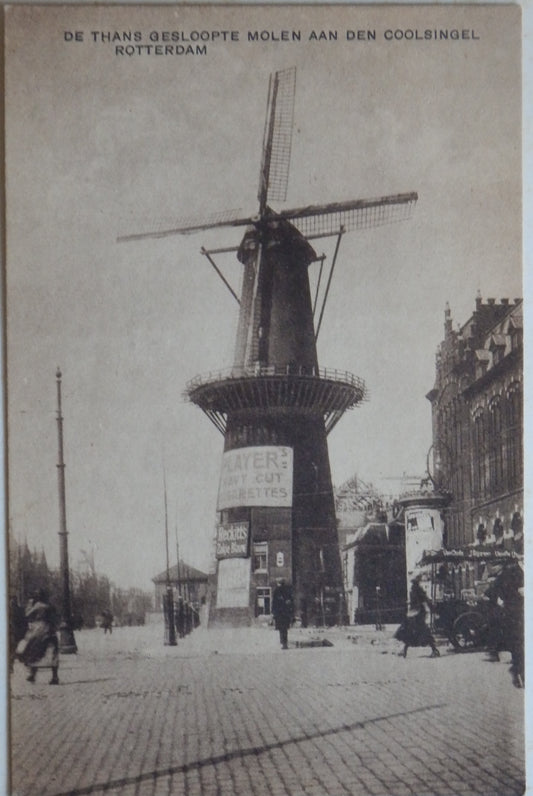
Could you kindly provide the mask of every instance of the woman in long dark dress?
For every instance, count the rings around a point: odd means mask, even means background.
[[[13,596],[10,601],[9,620],[9,655],[10,671],[13,672],[13,665],[16,658],[16,652],[19,642],[25,637],[27,630],[27,622],[25,612],[23,607],[19,605],[17,598]]]
[[[431,607],[431,603],[424,589],[420,584],[420,576],[416,576],[411,582],[411,587],[409,597],[409,613],[395,633],[395,638],[404,643],[403,657],[405,658],[409,647],[429,646],[432,651],[431,657],[439,657],[440,653],[436,645],[435,640],[426,622],[426,606]]]
[[[57,630],[57,618],[55,610],[49,603],[48,596],[44,590],[39,590],[26,612],[26,618],[28,625],[28,629],[17,653],[19,660],[26,665],[29,671],[27,678],[28,682],[35,682],[38,668],[50,668],[52,672],[51,684],[59,684],[58,673],[59,662]]]

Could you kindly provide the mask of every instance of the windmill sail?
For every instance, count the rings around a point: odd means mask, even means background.
[[[267,202],[276,201],[286,201],[293,129],[296,68],[292,68],[275,72],[270,79],[262,157],[258,197],[260,205],[260,216],[265,212]]]
[[[292,210],[282,211],[277,215],[289,221],[306,237],[336,234],[341,229],[346,232],[355,230],[371,228],[408,219],[418,198],[416,193],[408,193],[388,196],[374,199],[355,200],[342,203],[335,203],[327,205],[311,206]]]
[[[258,223],[262,222],[271,214],[266,202],[273,200],[284,200],[286,196],[292,137],[296,69],[292,68],[276,72],[270,77],[258,196],[259,202],[259,214]],[[261,339],[262,325],[265,321],[266,308],[265,304],[268,300],[264,293],[264,276],[262,272],[262,240],[258,237],[255,247],[255,258],[246,259],[243,278],[243,290],[235,353],[236,361],[260,360],[265,350],[266,339]]]
[[[120,235],[117,240],[121,242],[152,238],[160,238],[181,234],[192,234],[199,231],[221,227],[254,226],[259,227],[278,217],[291,222],[304,237],[318,237],[379,226],[408,219],[418,198],[415,192],[370,199],[361,199],[325,205],[312,205],[274,213],[269,206],[270,202],[286,201],[292,142],[296,77],[296,67],[273,72],[270,77],[267,104],[258,195],[260,212],[255,216],[246,216],[240,211],[230,210],[216,213],[200,218],[182,218],[167,223],[159,222],[152,230]],[[259,267],[254,267],[256,280],[259,271]]]
[[[281,218],[289,221],[306,237],[336,234],[341,227],[345,232],[380,226],[409,219],[419,195],[415,192],[368,199],[361,199],[323,205],[313,205],[281,211],[277,213],[270,211],[269,219]],[[199,231],[220,227],[259,225],[263,219],[259,216],[243,216],[241,211],[229,210],[194,219],[178,219],[167,224],[160,223],[149,231],[121,235],[116,239],[121,242],[151,238],[159,238],[182,234],[192,234]]]
[[[214,213],[201,217],[183,217],[165,221],[161,220],[151,225],[151,229],[134,233],[122,234],[117,237],[117,242],[125,242],[150,238],[155,239],[181,234],[185,235],[212,228],[236,226],[246,226],[254,223],[254,219],[250,217],[243,217],[243,211],[237,210],[228,210]]]

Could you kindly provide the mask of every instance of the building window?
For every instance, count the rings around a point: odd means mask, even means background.
[[[522,487],[522,394],[519,382],[512,384],[507,395],[506,408],[506,426],[507,470],[508,488],[512,490]]]
[[[514,350],[518,349],[522,344],[523,335],[521,329],[512,327],[509,331],[511,338],[511,349]]]
[[[258,587],[256,590],[256,610],[255,612],[256,616],[263,616],[271,614],[271,591],[270,587]]]
[[[489,408],[489,472],[490,494],[493,496],[502,492],[504,488],[503,457],[502,411],[501,402],[499,395],[491,401]]]
[[[487,488],[487,473],[485,453],[485,447],[486,443],[485,436],[485,424],[483,411],[476,415],[474,422],[474,452],[473,461],[474,493],[479,498],[485,497]]]
[[[498,345],[493,348],[492,355],[493,355],[492,362],[493,366],[497,365],[503,359],[504,351],[503,346]]]
[[[268,566],[268,543],[255,543],[253,546],[253,560],[252,564],[254,572],[267,572]]]

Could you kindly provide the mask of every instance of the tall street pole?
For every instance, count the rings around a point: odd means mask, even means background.
[[[77,654],[77,648],[72,627],[69,572],[68,545],[66,517],[65,478],[65,466],[63,454],[63,420],[61,408],[61,381],[62,375],[59,367],[56,372],[57,394],[58,462],[57,466],[58,478],[60,526],[59,534],[60,546],[60,570],[62,586],[62,619],[59,629],[59,651],[64,654]]]
[[[175,534],[176,547],[177,563],[177,577],[178,593],[181,598],[182,595],[181,573],[180,568],[179,549],[178,530],[177,519],[176,521]]]

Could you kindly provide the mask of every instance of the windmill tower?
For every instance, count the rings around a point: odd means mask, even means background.
[[[276,578],[283,577],[294,586],[296,608],[308,621],[335,622],[339,619],[342,580],[334,502],[326,437],[345,412],[365,399],[365,383],[351,373],[319,367],[316,344],[343,233],[407,218],[418,196],[412,193],[274,212],[269,203],[286,199],[292,135],[295,86],[295,68],[275,72],[270,78],[258,194],[259,213],[248,218],[229,216],[126,236],[118,240],[186,234],[217,227],[242,226],[247,228],[238,249],[201,249],[240,305],[233,368],[191,380],[186,387],[186,398],[201,408],[225,438],[217,507],[216,565],[216,593],[209,620],[222,623],[250,623],[254,616],[270,614],[270,597]],[[233,250],[244,267],[240,299],[227,282],[213,257]],[[317,256],[309,240],[335,235],[336,245],[325,287],[318,298],[325,258]],[[319,263],[317,291],[312,299],[308,271],[312,263]]]

